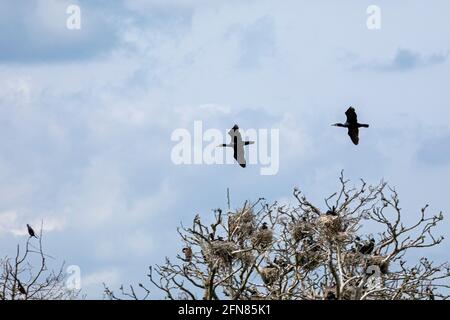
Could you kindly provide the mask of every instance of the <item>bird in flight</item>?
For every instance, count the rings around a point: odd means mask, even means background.
[[[239,131],[239,127],[236,125],[232,126],[234,127],[227,133],[231,136],[231,143],[227,144],[223,144],[219,146],[222,147],[233,147],[233,156],[234,158],[242,168],[246,168],[246,164],[244,148],[245,145],[249,145],[254,143],[254,141],[243,141],[241,135]]]
[[[370,126],[367,124],[362,124],[358,123],[357,119],[357,115],[354,108],[353,107],[349,107],[345,113],[347,118],[346,123],[342,124],[343,123],[337,123],[332,125],[332,126],[343,127],[348,128],[348,134],[355,145],[358,145],[359,141],[359,128],[362,127],[367,128]]]
[[[28,233],[30,237],[34,237],[37,238],[37,236],[36,236],[34,231],[30,225],[28,223],[27,225]]]

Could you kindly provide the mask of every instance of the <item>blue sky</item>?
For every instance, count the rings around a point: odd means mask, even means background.
[[[24,226],[27,222],[37,225],[44,219],[47,250],[60,261],[81,266],[83,287],[89,298],[101,298],[103,281],[114,287],[143,280],[148,266],[162,261],[165,255],[176,256],[182,245],[177,241],[176,226],[182,221],[189,221],[196,212],[207,218],[213,208],[226,206],[226,187],[230,188],[233,207],[260,197],[288,202],[294,186],[298,186],[313,200],[323,205],[323,198],[335,191],[341,168],[356,183],[360,177],[373,184],[383,178],[395,186],[400,193],[406,220],[413,219],[423,205],[429,202],[431,211],[450,212],[447,199],[450,182],[449,74],[450,30],[448,1],[435,1],[432,6],[423,6],[423,1],[308,1],[287,1],[241,0],[237,1],[167,0],[92,1],[34,0],[19,2],[10,0],[0,4],[0,255],[11,253],[16,243],[25,241]],[[237,166],[175,166],[170,162],[171,132],[178,128],[192,129],[194,120],[202,120],[205,128],[228,129],[236,122],[243,128],[280,128],[280,169],[276,176],[261,176],[257,165],[243,170]],[[361,121],[370,123],[371,128],[362,132],[360,146],[352,146],[345,132],[329,124],[344,120],[344,112],[349,105],[355,106]],[[65,27],[67,5],[76,3],[81,7],[82,30],[69,30]],[[381,8],[381,30],[368,30],[366,9],[373,3]],[[450,243],[446,240],[442,247],[430,250],[433,259],[447,261]],[[450,225],[446,218],[439,231],[446,236]]]

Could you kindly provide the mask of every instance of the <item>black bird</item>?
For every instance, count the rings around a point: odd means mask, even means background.
[[[239,127],[236,125],[232,126],[234,127],[227,133],[231,136],[232,141],[228,144],[223,144],[219,146],[222,147],[233,147],[233,156],[240,166],[244,168],[246,167],[246,164],[244,148],[245,145],[249,145],[254,143],[254,141],[243,141],[241,135],[239,131]]]
[[[185,261],[187,262],[191,262],[192,258],[192,249],[190,247],[186,247],[182,249],[183,254],[184,252],[185,257]]]
[[[367,124],[362,124],[358,123],[357,119],[357,115],[354,108],[353,107],[349,107],[347,111],[345,112],[347,120],[345,124],[339,123],[333,124],[333,126],[343,127],[348,128],[348,134],[355,145],[358,145],[359,141],[359,128],[362,127],[367,128],[370,126]]]
[[[375,244],[375,239],[371,238],[369,242],[359,248],[359,252],[362,254],[371,254],[374,248]]]
[[[328,300],[336,300],[337,298],[335,294],[336,293],[329,291],[331,292],[328,292],[325,299]]]
[[[19,280],[17,278],[18,289],[21,294],[26,295],[27,293],[25,289]]]
[[[37,236],[36,236],[34,231],[30,225],[28,223],[27,226],[28,233],[30,237],[34,237],[37,238]]]
[[[326,214],[327,215],[336,216],[338,215],[336,211],[334,210],[336,209],[334,205],[332,208],[332,209],[327,211]]]
[[[427,287],[426,292],[428,295],[430,300],[435,300],[435,297],[432,289],[430,288],[432,287]]]
[[[261,228],[259,229],[263,230],[267,230],[268,229],[267,222],[263,222]]]

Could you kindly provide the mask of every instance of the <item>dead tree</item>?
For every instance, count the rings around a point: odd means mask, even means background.
[[[0,300],[60,300],[75,299],[78,297],[79,291],[67,288],[65,283],[66,277],[64,270],[64,263],[57,271],[49,270],[48,265],[48,260],[52,257],[44,253],[42,241],[43,237],[41,225],[41,229],[39,237],[28,237],[24,248],[17,244],[16,254],[12,257],[6,256],[0,259]]]
[[[300,299],[319,300],[324,299],[353,300],[448,299],[450,271],[448,262],[436,263],[424,257],[414,262],[408,253],[417,249],[416,254],[423,254],[424,249],[439,245],[444,238],[433,235],[433,230],[443,218],[443,214],[431,215],[427,213],[428,206],[423,207],[411,225],[405,225],[402,219],[402,211],[397,192],[383,181],[374,186],[368,186],[362,179],[359,187],[349,187],[350,183],[341,174],[339,191],[326,198],[322,208],[309,202],[300,190],[295,189],[293,193],[296,204],[292,206],[266,203],[262,198],[252,204],[246,203],[236,211],[224,213],[221,209],[214,210],[214,218],[211,224],[206,223],[197,215],[190,226],[181,226],[178,230],[183,246],[174,262],[167,257],[164,264],[149,268],[148,278],[152,285],[163,292],[168,299]],[[118,296],[106,286],[106,294],[110,299],[130,298],[137,299],[150,297],[150,289],[140,283],[138,289],[130,286],[128,291],[122,287]],[[371,235],[362,229],[375,231]],[[145,296],[138,296],[142,289]]]

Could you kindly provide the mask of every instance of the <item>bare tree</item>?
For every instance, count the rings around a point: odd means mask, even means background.
[[[149,268],[148,278],[151,284],[163,292],[168,299],[338,299],[372,300],[377,299],[449,299],[450,266],[447,262],[436,264],[424,257],[412,262],[414,255],[408,254],[415,249],[424,249],[439,245],[444,238],[433,235],[433,230],[443,218],[443,214],[429,215],[426,206],[421,209],[414,224],[406,225],[402,221],[402,211],[397,192],[383,181],[374,186],[368,186],[362,179],[359,187],[350,187],[341,172],[339,191],[324,199],[325,211],[310,202],[299,189],[293,191],[296,204],[292,206],[266,203],[262,198],[252,204],[246,203],[238,210],[224,214],[221,209],[214,210],[214,222],[208,225],[197,215],[190,226],[181,226],[178,231],[184,246],[174,262],[167,257],[164,264]],[[105,286],[105,294],[112,299],[131,298],[135,299],[148,298],[151,290],[140,283],[138,289],[130,285],[128,290],[121,287],[119,296]],[[368,234],[363,229],[377,230],[377,234]]]
[[[58,300],[73,299],[78,297],[79,291],[67,288],[65,283],[66,277],[64,270],[64,263],[57,271],[49,270],[47,260],[52,257],[44,253],[42,241],[43,237],[41,225],[41,229],[39,237],[29,235],[23,250],[18,244],[14,257],[10,257],[6,256],[0,259],[0,300],[49,300],[54,299]]]

